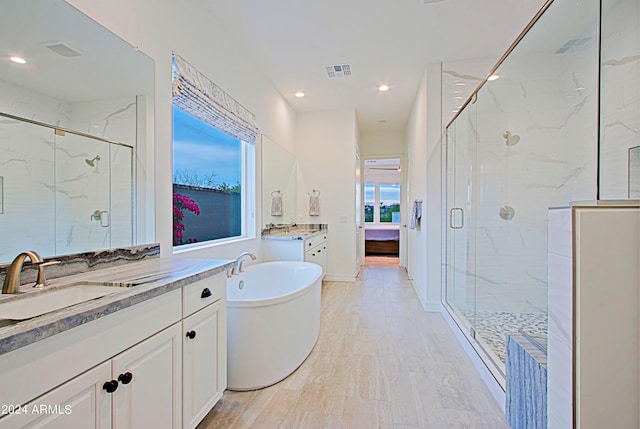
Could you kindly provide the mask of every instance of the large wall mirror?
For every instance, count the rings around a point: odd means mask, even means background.
[[[296,180],[297,164],[295,155],[282,146],[266,136],[262,134],[262,187],[263,227],[268,224],[286,224],[296,221]]]
[[[0,6],[0,228],[3,244],[0,250],[0,263],[10,261],[21,251],[29,249],[37,251],[44,257],[127,246],[147,241],[137,230],[136,223],[154,190],[137,188],[136,183],[149,183],[145,176],[146,151],[152,141],[154,65],[151,59],[64,1],[60,0],[1,0]]]

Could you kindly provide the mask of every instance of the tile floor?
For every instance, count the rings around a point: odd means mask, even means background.
[[[310,356],[291,376],[274,386],[251,392],[227,392],[198,427],[199,429],[230,428],[345,428],[349,429],[390,428],[398,429],[421,428],[447,429],[464,428],[509,428],[500,409],[440,314],[423,312],[403,268],[383,266],[365,267],[355,283],[324,282],[322,296],[322,317],[320,337]]]

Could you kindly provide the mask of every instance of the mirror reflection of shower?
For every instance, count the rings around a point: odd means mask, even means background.
[[[85,161],[89,166],[94,167],[98,164],[96,163],[101,160],[101,159],[100,155],[96,155],[93,159],[85,159]]]
[[[503,137],[507,146],[513,146],[517,144],[520,140],[520,136],[516,134],[514,134],[509,131],[506,131],[503,133]]]

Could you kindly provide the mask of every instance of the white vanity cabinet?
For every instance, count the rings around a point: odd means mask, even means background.
[[[226,362],[227,356],[226,301],[226,279],[222,276],[217,276],[211,281],[200,281],[183,288],[183,313],[182,330],[183,352],[183,399],[182,403],[183,415],[183,429],[195,428],[222,396],[227,384]]]
[[[296,239],[267,239],[263,240],[263,257],[265,261],[291,260],[312,262],[322,266],[323,271],[326,275],[327,255],[327,233],[324,232],[302,240]]]
[[[49,337],[0,356],[0,405],[10,406],[0,418],[0,428],[107,428],[126,429],[149,428],[194,428],[221,397],[226,387],[226,278],[223,272],[118,311],[109,315]]]
[[[9,414],[0,420],[0,427],[8,429],[27,428],[84,428],[89,429],[108,428],[112,427],[112,396],[102,389],[105,381],[111,379],[111,361],[102,364],[75,378],[37,399],[17,408],[12,403],[13,409],[3,411]]]
[[[117,429],[134,428],[179,428],[181,420],[181,350],[182,344],[180,323],[168,328],[117,356],[112,359],[112,380],[118,381],[118,388],[112,393],[113,421],[112,427]]]

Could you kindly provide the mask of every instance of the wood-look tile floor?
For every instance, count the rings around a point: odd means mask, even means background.
[[[316,346],[304,363],[288,378],[270,387],[250,392],[226,392],[197,429],[232,428],[344,428],[348,429],[391,428],[398,429],[421,428],[483,428],[492,429],[509,428],[500,409],[441,315],[423,311],[402,267],[365,267],[356,283],[325,282],[323,286],[321,332]]]

